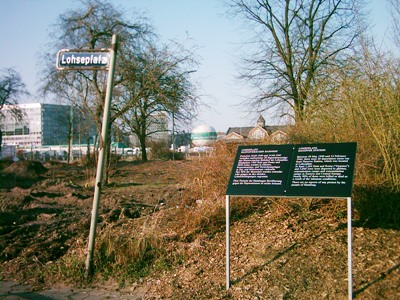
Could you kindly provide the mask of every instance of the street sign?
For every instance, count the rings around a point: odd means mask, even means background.
[[[104,104],[103,118],[101,134],[101,143],[96,174],[96,182],[95,186],[91,222],[89,236],[88,249],[85,270],[85,277],[88,278],[92,270],[98,215],[98,210],[99,206],[102,182],[104,166],[106,156],[104,145],[109,142],[108,128],[110,123],[110,112],[112,93],[114,82],[115,65],[118,46],[118,39],[117,35],[112,35],[112,46],[110,50],[104,49],[97,50],[93,49],[79,49],[75,50],[63,49],[58,51],[56,65],[58,70],[104,70],[108,69],[108,73],[107,86]]]
[[[58,70],[67,70],[71,69],[76,70],[94,70],[98,69],[102,70],[108,68],[110,61],[110,54],[109,50],[77,50],[63,49],[58,51],[56,65]]]

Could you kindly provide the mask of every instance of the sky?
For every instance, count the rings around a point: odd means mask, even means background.
[[[239,84],[237,80],[239,56],[238,50],[248,38],[238,20],[228,18],[226,14],[226,7],[221,0],[109,0],[117,7],[122,7],[128,11],[136,11],[144,14],[155,28],[155,32],[161,37],[163,41],[174,40],[188,47],[196,45],[198,54],[200,58],[200,65],[193,77],[200,85],[201,101],[207,104],[209,108],[201,107],[199,117],[193,121],[192,128],[198,125],[205,124],[212,126],[218,131],[226,132],[229,127],[254,126],[259,115],[248,115],[246,108],[240,105],[251,92],[247,87]],[[72,0],[0,0],[0,68],[13,68],[18,71],[32,96],[27,102],[44,102],[37,95],[40,65],[42,63],[39,58],[48,41],[48,36],[58,16],[70,9],[76,8],[80,4]],[[369,22],[373,25],[375,37],[382,48],[392,47],[388,39],[390,23],[390,17],[385,0],[370,0],[368,5],[369,15]],[[262,115],[266,120],[267,125],[275,125],[283,122],[271,113]]]

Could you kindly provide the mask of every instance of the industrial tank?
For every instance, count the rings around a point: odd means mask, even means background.
[[[192,142],[196,147],[200,147],[209,146],[214,143],[217,139],[217,133],[215,129],[211,126],[207,125],[199,125],[192,130],[191,137]]]

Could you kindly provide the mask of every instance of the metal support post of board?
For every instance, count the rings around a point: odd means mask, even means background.
[[[230,232],[229,227],[230,229],[230,197],[228,194],[226,197],[226,290],[229,290],[230,286]]]
[[[348,299],[353,299],[353,294],[352,289],[353,285],[352,272],[352,206],[351,199],[349,196],[347,199],[347,228],[348,234],[347,232],[348,238]]]
[[[104,108],[103,114],[102,133],[102,140],[100,144],[100,151],[98,161],[95,185],[95,189],[93,203],[92,211],[91,224],[89,235],[88,250],[86,262],[86,267],[85,276],[87,277],[90,275],[92,267],[95,242],[98,213],[99,204],[103,174],[106,147],[105,146],[108,141],[108,131],[110,115],[111,100],[112,96],[112,92],[114,81],[114,76],[115,66],[117,47],[118,40],[116,35],[112,35],[112,46],[110,50],[110,63],[108,75],[107,86]]]

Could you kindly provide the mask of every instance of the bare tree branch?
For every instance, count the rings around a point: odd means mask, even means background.
[[[274,106],[280,103],[285,103],[293,111],[295,120],[302,120],[307,115],[307,105],[313,95],[312,91],[319,79],[326,75],[324,69],[333,64],[338,64],[353,47],[358,35],[357,19],[358,15],[355,9],[357,0],[329,0],[325,1],[315,0],[235,0],[231,6],[231,11],[249,21],[256,36],[256,50],[245,57],[243,67],[240,78],[249,82],[263,94],[248,100],[249,105],[260,108]]]

